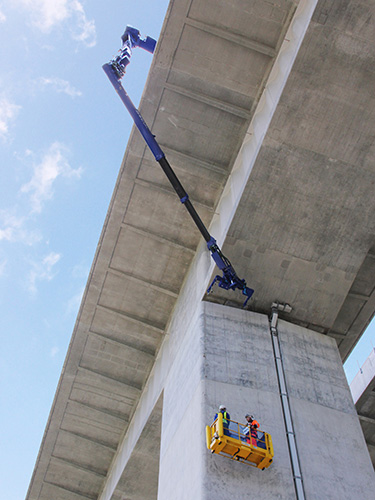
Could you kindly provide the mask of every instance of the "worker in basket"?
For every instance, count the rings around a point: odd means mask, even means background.
[[[215,414],[214,421],[218,418],[218,414],[221,413],[222,413],[223,417],[223,430],[224,434],[229,436],[229,432],[228,428],[229,426],[230,416],[228,412],[227,413],[226,408],[224,405],[220,405],[219,408],[219,412]]]
[[[258,446],[257,441],[258,435],[257,430],[259,427],[259,423],[255,420],[253,416],[249,414],[245,414],[245,418],[247,422],[244,432],[246,436],[246,442],[254,446]]]

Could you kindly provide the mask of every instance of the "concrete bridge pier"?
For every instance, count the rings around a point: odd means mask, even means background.
[[[279,320],[277,326],[283,373],[285,377],[287,396],[281,397],[268,316],[210,303],[202,302],[186,334],[171,332],[174,357],[164,388],[158,495],[158,500],[182,499],[266,499],[351,500],[355,498],[371,500],[375,489],[374,472],[343,370],[335,340],[319,333]],[[260,423],[261,428],[272,435],[275,453],[274,461],[268,469],[262,471],[208,452],[205,442],[205,425],[211,423],[219,404],[225,404],[233,420],[244,421],[244,415],[250,411]],[[296,450],[291,450],[288,425],[292,424]],[[290,418],[285,416],[282,403],[283,398],[289,402]],[[298,478],[290,457],[296,452]]]

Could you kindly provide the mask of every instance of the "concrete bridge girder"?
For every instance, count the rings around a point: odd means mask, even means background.
[[[375,270],[372,215],[375,204],[370,187],[373,172],[370,125],[375,115],[373,74],[365,70],[374,52],[371,34],[362,21],[375,10],[371,4],[342,9],[340,0],[328,6],[319,1],[302,46],[298,49],[316,2],[308,0],[279,2],[230,2],[175,0],[170,5],[140,109],[154,132],[204,220],[237,269],[257,291],[251,309],[264,314],[275,299],[291,302],[294,307],[289,320],[335,337],[344,359],[375,310],[375,295],[369,278]],[[160,362],[180,339],[173,332],[186,329],[192,319],[191,305],[201,303],[213,267],[204,245],[137,132],[133,131],[124,159],[98,247],[27,499],[111,498],[111,494],[121,497],[127,463],[131,464],[148,423],[160,413],[161,395],[169,364]],[[243,297],[215,292],[208,300],[239,307]],[[79,456],[74,452],[77,439],[84,443]],[[294,56],[298,56],[288,79]]]

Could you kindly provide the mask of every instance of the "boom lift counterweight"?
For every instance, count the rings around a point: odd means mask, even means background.
[[[217,281],[220,288],[234,290],[239,289],[246,298],[243,306],[244,308],[255,290],[247,287],[245,280],[239,278],[229,260],[224,256],[216,242],[215,237],[211,236],[191,202],[188,195],[171,167],[159,145],[141,115],[132,102],[122,85],[121,80],[125,73],[128,63],[129,65],[133,47],[140,47],[153,54],[156,45],[156,41],[149,37],[142,39],[138,30],[128,25],[122,37],[122,47],[118,56],[113,59],[108,63],[103,65],[104,70],[119,96],[133,119],[136,126],[179,197],[182,204],[183,203],[206,242],[212,258],[222,272],[222,276],[216,275],[213,281],[207,291],[208,294]]]

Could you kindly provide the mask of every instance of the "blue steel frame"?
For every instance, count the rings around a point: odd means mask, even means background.
[[[103,69],[131,116],[135,124],[155,158],[162,168],[180,199],[190,214],[205,240],[208,248],[214,261],[223,274],[222,276],[216,275],[213,281],[207,291],[209,294],[216,281],[222,289],[241,290],[243,295],[247,297],[243,305],[244,308],[255,290],[247,287],[245,280],[239,278],[230,262],[222,253],[215,239],[210,234],[197,213],[190,200],[188,195],[181,184],[167,160],[164,153],[138,110],[134,105],[129,96],[121,84],[121,80],[125,73],[128,63],[129,65],[133,47],[140,47],[153,54],[156,45],[156,41],[149,37],[142,39],[138,30],[128,25],[121,39],[123,44],[118,56],[113,59],[108,63],[103,65]]]

